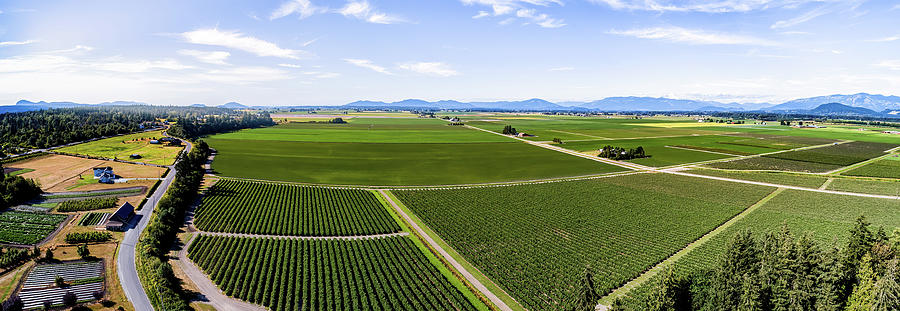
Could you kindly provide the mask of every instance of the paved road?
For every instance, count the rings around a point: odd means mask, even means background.
[[[143,208],[131,222],[132,226],[125,233],[124,238],[119,247],[118,254],[116,261],[119,280],[127,298],[133,305],[136,311],[152,311],[154,310],[138,276],[135,263],[136,253],[136,245],[141,234],[148,224],[153,211],[164,194],[168,189],[174,179],[177,172],[173,164],[169,173],[156,190],[148,199]],[[185,153],[190,152],[192,145],[189,141],[183,140],[187,145],[185,149]]]
[[[391,199],[392,198],[385,193],[385,190],[377,190],[379,192],[393,208],[393,209],[407,221],[413,229],[417,231],[421,237],[435,249],[439,252],[442,257],[447,261],[469,281],[475,288],[489,299],[496,306],[501,310],[506,311],[511,311],[512,309],[478,280],[460,264],[420,227]]]

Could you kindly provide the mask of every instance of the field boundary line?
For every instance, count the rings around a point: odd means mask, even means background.
[[[770,183],[736,179],[723,177],[700,175],[678,171],[666,170],[662,170],[661,172],[685,176],[710,179],[733,182],[765,186],[783,188],[794,190],[798,190],[831,194],[875,198],[885,199],[900,200],[900,196],[896,196],[872,194],[828,190],[824,190],[795,186],[775,184]]]
[[[773,198],[785,190],[785,188],[780,187],[720,225],[705,234],[696,240],[688,244],[683,248],[645,272],[603,297],[595,310],[607,310],[609,305],[617,298],[626,295],[632,290],[645,283],[664,269],[674,264],[680,259],[695,249],[701,246],[727,229],[747,215],[753,212]]]
[[[433,248],[438,251],[440,255],[458,271],[471,284],[495,305],[499,309],[505,311],[510,311],[514,310],[495,294],[491,291],[449,253],[430,235],[403,210],[385,190],[377,190],[397,213]],[[513,297],[504,291],[505,295],[511,298]],[[493,285],[502,290],[498,285],[494,284]],[[487,279],[490,280],[487,276],[483,276]]]
[[[574,132],[570,132],[559,130],[549,130],[549,131],[567,134],[574,135],[589,137],[598,139],[599,140],[610,140],[610,138],[580,133]]]
[[[750,158],[761,157],[774,154],[797,151],[820,148],[830,146],[837,144],[841,144],[848,143],[853,141],[846,140],[842,141],[819,145],[810,146],[802,147],[791,149],[781,150],[765,153],[755,154],[751,155],[735,156],[730,158],[718,159],[697,162],[681,164],[663,167],[660,167],[660,169],[665,169],[683,166],[687,166],[700,165],[721,162],[725,162],[741,160]]]
[[[351,240],[374,239],[403,236],[408,236],[410,232],[401,232],[367,235],[343,236],[295,236],[275,235],[257,234],[235,233],[216,232],[196,231],[198,235],[225,237],[248,238],[268,238],[277,239],[300,240]]]

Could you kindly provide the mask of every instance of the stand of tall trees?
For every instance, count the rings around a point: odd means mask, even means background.
[[[741,232],[734,236],[714,269],[685,275],[669,270],[658,280],[649,296],[635,309],[652,311],[675,310],[819,310],[877,311],[900,310],[900,238],[900,231],[895,231],[890,238],[882,228],[874,231],[864,217],[860,217],[850,232],[850,238],[844,248],[824,247],[806,235],[795,236],[785,225],[781,231],[757,236],[748,231]],[[630,310],[618,301],[611,310]]]
[[[210,149],[204,141],[197,141],[190,153],[175,165],[176,171],[175,178],[170,187],[157,205],[146,231],[141,237],[138,244],[138,267],[146,291],[157,310],[191,310],[185,293],[180,280],[176,277],[168,260],[167,254],[177,240],[176,234],[183,224],[185,213],[197,197],[199,188],[205,172],[203,165],[210,154]]]
[[[171,126],[167,132],[171,135],[187,139],[195,139],[207,135],[215,133],[227,132],[247,128],[252,128],[275,125],[269,114],[265,112],[260,113],[244,113],[238,116],[213,116],[189,118],[179,118],[175,124]]]
[[[139,131],[142,124],[160,119],[166,119],[183,121],[194,120],[188,123],[198,126],[200,135],[219,131],[223,128],[233,129],[268,125],[272,124],[267,114],[255,114],[220,108],[204,107],[184,107],[135,105],[136,106],[98,106],[71,108],[49,109],[45,110],[0,114],[0,141],[5,150],[11,150],[18,147],[43,148],[105,136],[109,136]],[[197,125],[197,119],[207,119],[202,125]],[[179,137],[192,138],[197,136],[183,136],[179,133]]]
[[[1,163],[0,164],[0,210],[23,203],[26,201],[34,198],[42,193],[42,191],[39,186],[34,180],[22,178],[21,176],[11,176],[6,174]]]
[[[645,151],[641,145],[636,148],[627,149],[620,147],[615,147],[608,145],[601,149],[598,155],[599,157],[608,158],[614,160],[628,160],[638,158],[642,158],[649,157],[649,155],[646,155]]]

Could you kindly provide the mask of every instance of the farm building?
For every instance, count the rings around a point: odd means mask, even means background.
[[[130,203],[126,202],[115,211],[109,218],[105,226],[107,230],[114,231],[124,231],[126,227],[128,222],[134,215],[134,207]]]
[[[516,134],[517,137],[535,137],[535,135],[525,133],[521,132]]]
[[[138,154],[131,154],[129,157],[132,159],[138,159],[142,158],[142,156]]]
[[[160,144],[160,142],[161,141],[157,140],[153,139],[155,140],[150,140],[149,143],[152,144]]]
[[[94,174],[94,178],[99,180],[100,183],[105,183],[110,184],[114,183],[114,182],[117,177],[114,172],[112,167],[97,167],[93,168]]]

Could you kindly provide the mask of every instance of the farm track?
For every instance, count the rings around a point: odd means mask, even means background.
[[[457,261],[417,224],[412,219],[408,214],[404,212],[390,196],[385,193],[385,190],[377,190],[381,195],[391,206],[422,238],[426,242],[434,249],[438,251],[441,256],[449,263],[473,286],[486,297],[498,308],[503,311],[513,311],[507,304],[491,291]]]
[[[198,235],[194,235],[177,253],[177,262],[181,267],[187,277],[197,286],[198,290],[206,299],[205,303],[212,305],[216,310],[225,311],[240,311],[247,310],[262,311],[267,309],[261,306],[253,304],[229,297],[222,292],[209,278],[206,274],[199,269],[194,262],[189,259],[187,255],[187,251]]]

